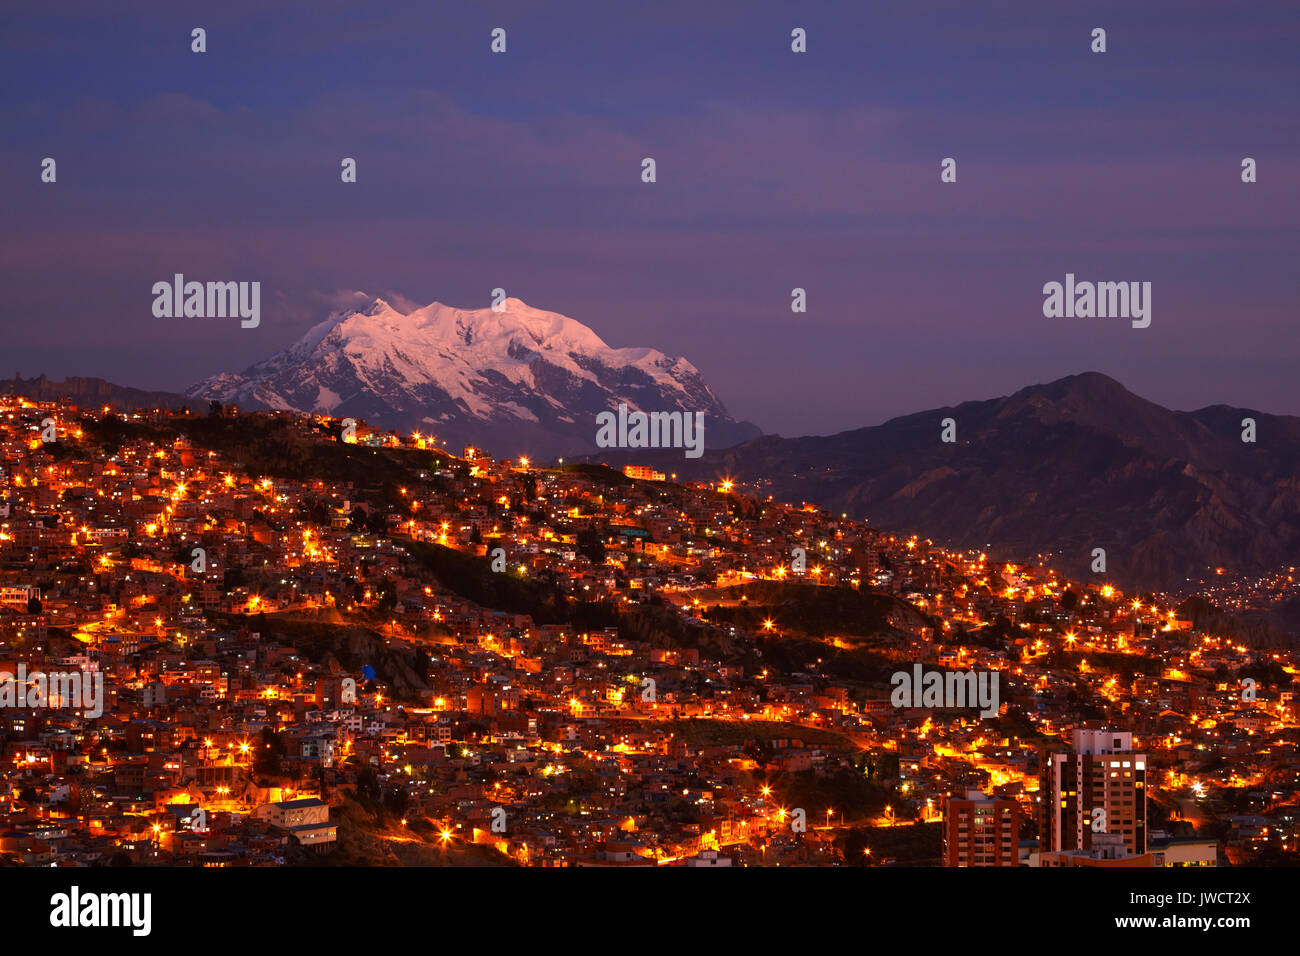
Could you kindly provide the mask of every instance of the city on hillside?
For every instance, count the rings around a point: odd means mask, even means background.
[[[117,410],[4,395],[0,410],[0,859],[24,866],[196,865],[857,866],[1215,866],[1300,864],[1300,726],[1296,645],[1231,625],[1232,612],[1297,594],[1294,568],[1214,586],[1215,631],[1182,595],[1125,593],[1104,576],[1068,581],[1037,555],[1004,562],[796,502],[773,501],[738,474],[689,484],[649,467],[531,461],[525,449],[446,448],[437,438],[292,412]]]

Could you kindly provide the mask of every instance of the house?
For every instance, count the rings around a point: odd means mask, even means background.
[[[303,798],[295,800],[272,803],[259,807],[254,815],[279,829],[286,831],[302,846],[323,849],[337,840],[337,826],[329,822],[329,805],[318,798]]]

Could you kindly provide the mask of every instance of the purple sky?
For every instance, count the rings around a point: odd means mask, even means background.
[[[269,15],[260,1],[222,3],[102,3],[8,4],[0,20],[1,327],[0,374],[96,375],[133,386],[173,390],[269,356],[319,321],[346,290],[484,308],[493,288],[585,322],[613,346],[653,346],[691,359],[735,415],[786,435],[832,432],[1095,368],[1175,409],[1225,402],[1300,415],[1300,7],[1293,3],[650,3],[382,4],[292,3]],[[263,325],[246,331],[236,321],[153,318],[150,287],[178,272],[197,280],[261,280]],[[1080,279],[1152,281],[1152,326],[1133,330],[1125,320],[1044,319],[1041,287],[1070,271]],[[358,159],[359,183],[339,182],[341,157]],[[790,313],[791,287],[808,289],[809,313]],[[508,53],[489,53],[489,30],[507,28]],[[189,52],[191,27],[208,29],[208,53]],[[939,161],[957,158],[958,183],[939,183]],[[790,52],[792,27],[808,29],[808,54]],[[1242,157],[1259,161],[1259,183],[1240,182]],[[658,183],[640,183],[641,157],[657,159]],[[1088,51],[1094,26],[1108,29],[1108,53]],[[57,159],[58,183],[40,183],[40,160]]]

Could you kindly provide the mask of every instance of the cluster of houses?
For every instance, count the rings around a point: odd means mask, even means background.
[[[1296,851],[1300,729],[1292,686],[1296,654],[1287,647],[1251,647],[1197,629],[1171,606],[1127,597],[1105,583],[1063,581],[1044,565],[1010,565],[889,534],[812,506],[764,500],[731,480],[681,485],[650,469],[548,468],[471,449],[448,455],[429,437],[361,429],[348,440],[411,460],[409,485],[397,489],[263,474],[188,437],[183,413],[135,412],[112,441],[84,433],[104,411],[0,396],[0,675],[78,674],[103,694],[97,706],[0,706],[0,853],[26,864],[180,863],[216,866],[285,864],[306,854],[344,852],[347,801],[371,800],[438,853],[477,843],[502,861],[531,865],[644,866],[809,865],[842,862],[851,830],[940,823],[946,798],[975,789],[1021,809],[1027,845],[1039,839],[1045,762],[1083,726],[1118,727],[1138,738],[1149,762],[1152,841],[1210,834],[1225,863]],[[768,587],[793,584],[888,597],[892,611],[874,635],[810,633],[796,616],[746,614]],[[887,674],[916,665],[999,676],[997,716],[953,706],[897,706]],[[839,780],[884,757],[891,768],[888,806],[800,806],[806,779]],[[304,443],[336,441],[326,419],[282,414],[278,422]],[[758,648],[789,635],[825,649],[778,666]],[[873,672],[840,665],[866,648],[875,655]]]

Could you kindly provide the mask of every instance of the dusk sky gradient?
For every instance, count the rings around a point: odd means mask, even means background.
[[[234,0],[221,3],[6,3],[0,16],[1,375],[91,375],[142,388],[181,391],[204,377],[265,359],[325,317],[352,290],[415,302],[486,308],[493,288],[588,324],[612,346],[650,346],[691,359],[735,416],[784,435],[828,433],[1096,369],[1160,404],[1185,410],[1222,402],[1300,416],[1300,5],[1293,2],[540,3],[280,4]],[[179,271],[189,279],[261,281],[262,327],[246,331],[233,319],[155,319],[151,286]],[[1152,326],[1137,330],[1121,319],[1044,319],[1041,288],[1073,271],[1079,279],[1152,281]],[[790,289],[808,289],[808,314],[791,314]],[[957,158],[958,183],[939,183],[939,161]],[[489,53],[490,29],[508,30],[508,53]],[[1090,30],[1107,28],[1109,53],[1090,53]],[[342,157],[357,158],[358,183],[340,183]],[[790,52],[792,27],[808,30],[808,54]],[[658,183],[640,182],[641,157],[657,159]],[[207,29],[208,53],[190,53],[192,27]],[[58,160],[58,183],[39,181],[44,156]],[[1260,181],[1242,184],[1240,161],[1255,157]]]

